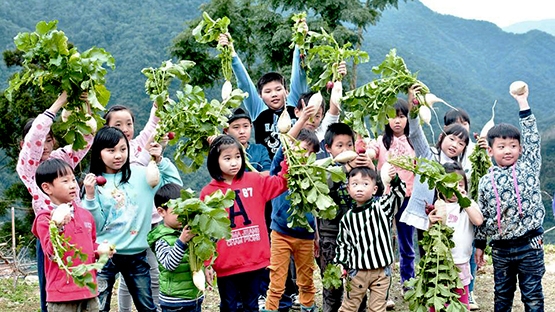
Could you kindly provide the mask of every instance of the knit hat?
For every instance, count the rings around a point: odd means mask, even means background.
[[[228,123],[232,123],[234,121],[238,119],[245,118],[249,120],[249,122],[253,122],[252,121],[250,117],[245,111],[245,110],[241,108],[237,108],[228,118]]]

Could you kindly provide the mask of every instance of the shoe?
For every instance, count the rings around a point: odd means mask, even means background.
[[[469,309],[472,311],[479,310],[480,308],[479,306],[474,300],[473,292],[470,292],[469,297]]]
[[[387,311],[394,310],[395,308],[395,302],[393,300],[389,299],[388,298],[386,305],[386,309]]]
[[[265,308],[265,300],[266,300],[265,296],[261,295],[258,298],[258,306],[260,311],[264,310]]]
[[[291,295],[292,302],[292,305],[291,309],[298,310],[302,309],[301,308],[301,305],[299,300],[299,296],[298,294],[295,294]]]

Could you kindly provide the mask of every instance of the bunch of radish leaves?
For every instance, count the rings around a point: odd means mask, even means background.
[[[68,95],[68,102],[64,108],[71,113],[61,125],[66,141],[72,142],[73,149],[78,150],[87,146],[83,136],[89,134],[96,130],[85,122],[94,117],[94,123],[100,124],[104,122],[99,113],[105,109],[110,97],[110,93],[105,86],[107,69],[103,68],[104,64],[113,69],[115,68],[115,59],[102,48],[94,47],[79,53],[77,48],[68,43],[68,39],[63,31],[57,29],[58,20],[48,22],[42,21],[37,23],[35,32],[21,32],[13,39],[17,49],[23,52],[22,72],[16,73],[10,81],[5,93],[8,100],[12,99],[14,93],[19,91],[20,86],[30,84],[38,87],[46,92],[58,94],[65,90]],[[89,105],[79,99],[83,92],[87,92]]]
[[[422,183],[427,182],[429,190],[436,190],[442,194],[446,198],[450,198],[455,194],[458,200],[459,205],[463,208],[471,206],[471,202],[469,198],[461,194],[458,188],[458,184],[462,177],[458,174],[454,172],[446,173],[444,167],[439,162],[419,157],[399,156],[387,160],[390,164],[405,170],[412,172],[416,175],[420,175],[420,182]]]
[[[403,286],[409,289],[405,294],[404,298],[409,304],[409,310],[419,312],[428,312],[430,307],[434,307],[437,312],[443,311],[447,312],[454,311],[467,311],[466,306],[459,301],[459,295],[455,290],[464,288],[458,274],[459,270],[456,266],[453,259],[451,251],[455,244],[452,240],[454,230],[441,222],[437,222],[430,227],[428,231],[424,232],[423,238],[419,243],[425,252],[417,267],[415,277],[405,282]]]
[[[323,287],[327,289],[337,289],[341,287],[342,285],[342,273],[340,267],[337,265],[331,263],[330,262],[325,269],[322,280]]]
[[[291,49],[295,48],[297,45],[300,53],[301,67],[308,70],[310,69],[310,64],[306,61],[306,57],[307,53],[311,46],[307,39],[308,34],[308,30],[306,27],[306,19],[307,15],[305,11],[300,13],[294,14],[291,18],[294,23],[292,27],[292,34],[291,43],[289,47]]]
[[[478,190],[479,180],[487,173],[489,169],[492,165],[491,159],[486,150],[477,145],[469,156],[469,159],[472,165],[472,169],[469,186],[469,190],[470,196],[473,200],[477,201],[478,197]]]
[[[202,13],[203,18],[199,24],[193,29],[192,34],[197,42],[202,43],[209,43],[217,40],[221,34],[227,34],[230,21],[228,17],[219,18],[215,20],[211,18],[209,14],[205,12]],[[232,52],[230,47],[218,45],[217,48],[220,52],[219,56],[221,63],[223,76],[226,81],[231,81],[232,77]],[[231,38],[229,38],[230,42],[231,44]]]
[[[235,194],[234,190],[229,190],[224,194],[220,189],[201,200],[196,197],[194,191],[189,189],[182,190],[180,198],[170,200],[165,206],[173,208],[173,213],[177,215],[179,220],[184,226],[188,226],[194,236],[188,244],[191,269],[194,273],[202,269],[204,261],[210,260],[214,261],[216,257],[216,241],[222,239],[227,239],[231,237],[231,231],[230,222],[226,208],[230,207],[234,204]]]
[[[290,228],[301,227],[305,228],[311,232],[313,231],[306,218],[306,213],[311,213],[316,217],[326,219],[331,219],[335,218],[337,211],[337,205],[329,195],[328,177],[334,182],[346,181],[346,176],[340,166],[332,166],[332,159],[328,158],[316,161],[316,154],[312,153],[308,156],[305,149],[300,148],[300,142],[286,135],[282,134],[280,136],[285,155],[288,163],[288,172],[286,176],[289,192],[290,207],[288,211],[290,215],[287,221]]]
[[[82,252],[80,248],[70,242],[71,237],[67,237],[62,233],[60,233],[59,228],[53,220],[49,220],[49,230],[50,238],[53,248],[54,254],[50,259],[55,262],[61,270],[65,272],[68,279],[71,278],[76,285],[80,287],[86,287],[94,294],[96,294],[96,285],[91,270],[101,270],[109,259],[108,254],[101,254],[97,261],[89,264],[83,263],[87,261],[88,255]],[[82,262],[79,265],[73,266],[75,260]]]
[[[396,55],[396,50],[392,49],[386,56],[382,63],[372,68],[372,72],[379,76],[379,78],[346,93],[342,100],[342,105],[345,111],[346,118],[345,122],[350,125],[355,132],[361,134],[368,134],[364,118],[368,118],[371,126],[371,131],[374,137],[378,137],[378,132],[389,122],[389,118],[393,118],[397,115],[394,106],[398,99],[399,94],[408,92],[409,87],[418,82],[422,87],[420,94],[424,95],[430,91],[424,84],[417,80],[417,74],[410,73],[402,57]]]

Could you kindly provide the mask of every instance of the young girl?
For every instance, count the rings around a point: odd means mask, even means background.
[[[469,135],[466,129],[461,125],[456,123],[446,127],[440,135],[435,149],[431,149],[420,125],[420,121],[418,117],[409,119],[410,134],[409,136],[414,148],[416,156],[437,161],[442,164],[448,162],[460,161],[464,154],[469,141]],[[425,211],[425,204],[433,202],[434,190],[430,190],[426,182],[420,183],[420,176],[415,176],[413,186],[413,191],[406,208],[401,216],[400,221],[417,228],[418,236],[419,241],[422,237],[423,231],[427,230],[429,226],[429,221]],[[412,107],[412,100],[419,87],[414,87],[409,93],[409,112]],[[420,249],[421,257],[424,251]]]
[[[29,120],[23,128],[22,140],[20,144],[21,149],[16,167],[16,171],[32,197],[32,206],[35,216],[45,209],[52,210],[51,202],[47,195],[41,191],[35,180],[35,175],[38,165],[48,159],[55,158],[63,160],[67,163],[74,169],[84,157],[90,148],[93,138],[92,134],[84,136],[87,145],[83,150],[73,151],[70,145],[54,150],[55,140],[51,128],[57,113],[67,102],[67,93],[64,91],[51,106],[51,107],[34,119]],[[46,302],[46,292],[45,288],[46,280],[44,274],[44,256],[41,245],[39,240],[37,240],[37,265],[39,280],[41,307],[41,311],[47,311]],[[76,203],[81,202],[77,196]]]
[[[458,203],[455,195],[448,199],[439,194],[439,197],[446,202],[445,210],[446,212],[446,224],[454,229],[453,239],[455,246],[452,250],[453,259],[455,264],[460,270],[459,277],[465,289],[456,289],[461,296],[459,300],[468,307],[469,301],[469,285],[472,278],[470,267],[470,259],[472,255],[472,249],[474,237],[474,226],[480,226],[483,221],[483,216],[476,202],[471,199],[471,206],[466,208],[461,208]],[[455,172],[463,177],[459,182],[459,190],[465,197],[468,191],[468,186],[465,172],[460,164],[455,162],[442,164],[447,173]],[[429,217],[430,223],[437,223],[442,217],[437,214],[437,207],[429,213]],[[431,311],[434,311],[433,306]]]
[[[388,159],[403,155],[413,157],[415,156],[415,151],[409,138],[410,128],[407,122],[409,110],[408,102],[399,98],[395,105],[396,113],[396,117],[389,119],[389,123],[385,125],[385,129],[384,134],[377,139],[375,147],[378,162],[377,167],[379,171],[383,165]],[[413,277],[414,277],[414,262],[415,256],[413,240],[414,232],[414,227],[410,225],[400,222],[400,218],[406,207],[412,193],[414,174],[409,171],[397,168],[397,173],[406,186],[405,198],[401,206],[395,215],[395,221],[400,259],[400,270],[401,284]],[[388,189],[385,193],[389,193]]]
[[[231,224],[232,238],[225,240],[220,240],[217,244],[218,255],[212,267],[218,276],[218,286],[220,298],[220,311],[237,311],[237,301],[242,301],[243,311],[248,312],[259,311],[258,303],[259,285],[264,276],[264,270],[269,265],[270,249],[267,230],[265,225],[264,212],[266,202],[276,197],[287,190],[287,182],[284,176],[288,166],[283,161],[281,174],[274,176],[262,176],[257,173],[245,172],[245,156],[240,143],[230,135],[220,135],[211,143],[207,161],[208,170],[213,180],[203,188],[200,194],[201,199],[219,190],[226,192],[229,188],[235,191],[236,196],[234,205],[228,209]],[[211,273],[207,271],[207,280],[212,281]]]
[[[114,105],[105,113],[104,117],[107,126],[119,128],[124,134],[129,142],[130,150],[130,163],[147,166],[150,159],[150,155],[147,150],[147,145],[150,139],[154,136],[159,119],[155,114],[157,108],[156,104],[153,104],[148,122],[138,136],[134,138],[134,115],[130,109],[121,105]],[[153,299],[156,306],[159,306],[159,274],[158,263],[155,255],[149,247],[147,250],[147,259],[151,268],[150,271],[151,278]],[[127,287],[125,280],[120,278],[120,285],[118,289],[118,304],[119,312],[132,312],[132,300]],[[158,213],[155,206],[153,204],[152,219],[152,226],[154,226],[163,220]]]
[[[106,240],[116,245],[117,252],[98,274],[100,307],[102,311],[109,311],[111,294],[116,274],[120,272],[125,280],[137,310],[142,311],[156,311],[152,297],[149,271],[150,267],[146,259],[147,235],[151,227],[151,214],[154,196],[159,187],[167,183],[173,183],[182,184],[177,168],[167,159],[161,157],[162,147],[157,143],[151,143],[148,147],[149,152],[158,164],[160,175],[160,182],[155,187],[151,187],[146,181],[146,167],[130,164],[129,145],[127,138],[121,130],[113,127],[104,127],[98,131],[91,149],[91,157],[90,174],[86,177],[84,183],[86,192],[84,207],[90,210],[95,220],[98,233],[97,238],[99,242]],[[96,181],[90,177],[103,175],[107,181],[103,186],[96,185]]]

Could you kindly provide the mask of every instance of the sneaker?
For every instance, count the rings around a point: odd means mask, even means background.
[[[291,295],[292,302],[292,305],[291,309],[298,310],[302,309],[301,308],[301,305],[299,300],[299,296],[298,294],[295,294]]]
[[[388,298],[386,305],[386,309],[387,311],[394,310],[395,308],[395,302],[393,300],[389,299]]]
[[[261,295],[259,295],[258,300],[258,306],[260,311],[264,310],[265,308],[265,300],[266,300],[265,296]]]
[[[472,311],[478,310],[480,309],[479,306],[474,300],[473,292],[470,292],[469,297],[469,309]]]

